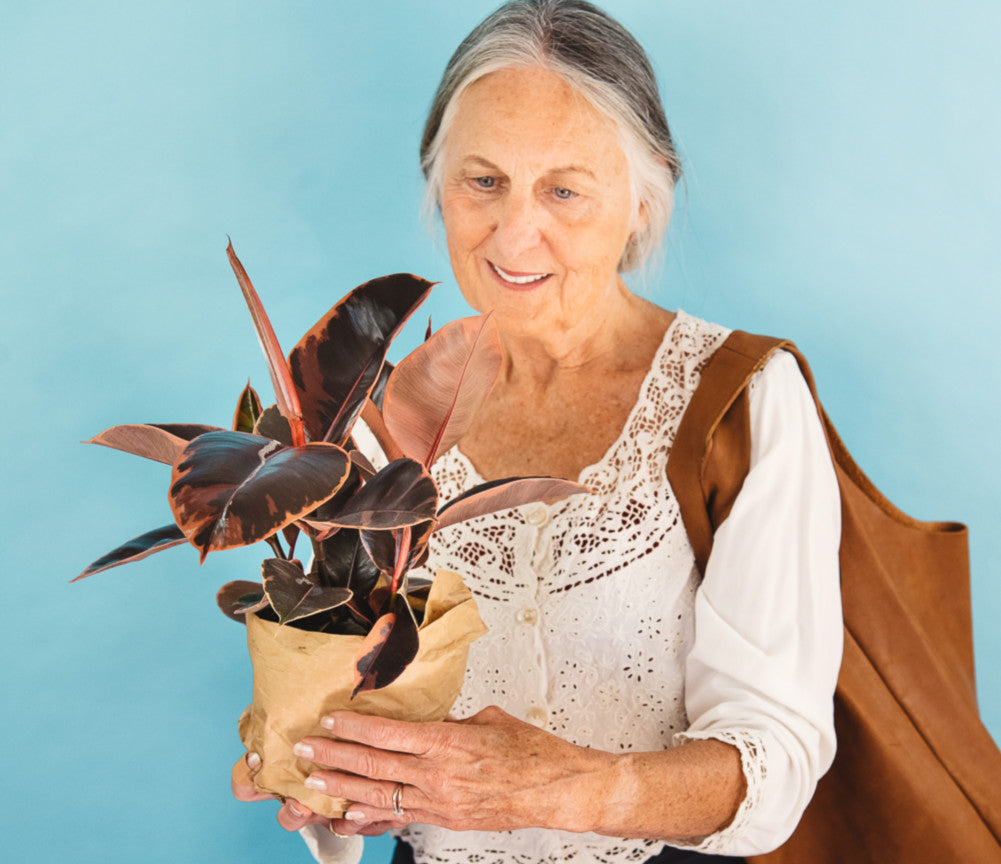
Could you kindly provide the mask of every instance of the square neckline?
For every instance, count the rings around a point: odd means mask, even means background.
[[[679,307],[675,312],[674,317],[668,326],[645,374],[635,400],[628,413],[625,421],[616,438],[612,441],[598,460],[582,468],[575,481],[586,486],[588,477],[603,468],[622,444],[627,434],[634,424],[637,412],[646,404],[648,392],[666,357],[673,348],[673,334],[682,320],[688,321],[695,320]],[[458,460],[465,470],[473,485],[489,482],[484,479],[468,456],[455,444],[444,454]],[[552,506],[556,507],[574,499],[565,498]]]

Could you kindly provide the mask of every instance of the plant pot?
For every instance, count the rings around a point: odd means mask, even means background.
[[[302,781],[318,766],[293,754],[293,745],[307,736],[329,736],[318,721],[336,709],[409,721],[438,721],[444,719],[457,697],[463,683],[469,644],[486,632],[472,595],[459,575],[439,569],[430,590],[416,658],[397,680],[382,689],[364,692],[351,699],[354,682],[354,661],[364,637],[304,631],[247,615],[248,646],[254,673],[253,701],[239,720],[239,735],[246,749],[261,756],[262,766],[253,779],[257,788],[281,798],[292,797],[319,814],[334,818],[341,816],[347,803],[307,788]]]

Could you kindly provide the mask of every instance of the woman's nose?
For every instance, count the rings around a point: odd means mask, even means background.
[[[494,240],[498,251],[502,253],[505,261],[511,264],[517,263],[518,256],[537,247],[541,241],[543,216],[536,203],[530,195],[509,194],[498,204],[497,221],[494,227]]]

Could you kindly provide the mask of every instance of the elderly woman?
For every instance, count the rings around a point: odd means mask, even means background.
[[[664,469],[675,431],[705,364],[728,330],[654,305],[626,288],[620,273],[640,266],[657,247],[668,224],[679,166],[649,62],[635,39],[606,14],[581,0],[514,0],[487,18],[455,51],[434,99],[420,149],[430,201],[440,210],[457,284],[473,308],[492,312],[503,340],[503,372],[466,437],[434,466],[445,498],[482,479],[544,474],[583,481],[596,493],[481,518],[435,535],[429,565],[463,572],[491,632],[472,646],[465,685],[450,721],[420,725],[340,713],[323,720],[332,737],[300,741],[296,752],[327,768],[309,777],[309,786],[354,802],[343,820],[321,820],[294,801],[285,802],[278,819],[287,829],[302,829],[319,860],[357,860],[358,834],[397,833],[397,859],[424,862],[677,862],[702,852],[744,856],[773,849],[790,835],[834,753],[832,701],[842,647],[837,555],[840,528],[837,484],[815,408],[793,358],[780,353],[755,377],[750,393],[752,466],[701,579]]]

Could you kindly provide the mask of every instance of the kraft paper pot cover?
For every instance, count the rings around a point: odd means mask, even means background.
[[[486,632],[472,595],[457,574],[439,569],[430,589],[416,658],[396,681],[384,688],[350,698],[354,683],[353,663],[364,637],[304,631],[247,615],[248,646],[253,668],[253,701],[239,720],[239,735],[246,749],[260,755],[263,764],[253,779],[258,789],[283,798],[295,798],[317,813],[333,818],[341,817],[348,802],[308,789],[303,782],[316,765],[293,754],[293,745],[309,735],[326,736],[330,734],[318,723],[325,714],[344,709],[366,714],[411,721],[436,721],[444,719],[461,690],[470,643]]]

